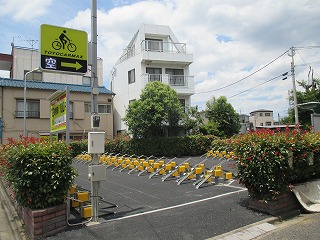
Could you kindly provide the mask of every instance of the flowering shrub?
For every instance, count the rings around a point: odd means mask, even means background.
[[[259,198],[267,201],[274,198],[279,194],[287,190],[291,184],[303,182],[320,177],[320,163],[318,155],[320,147],[320,135],[309,132],[303,132],[298,129],[291,131],[287,128],[284,132],[268,130],[262,130],[243,135],[237,138],[233,139],[232,143],[238,164],[238,176],[239,182],[245,185],[252,197]]]
[[[21,136],[20,140],[9,139],[9,143],[1,146],[1,163],[4,176],[11,184],[14,191],[15,199],[19,205],[36,209],[40,209],[53,206],[64,202],[67,192],[76,176],[76,171],[71,167],[72,159],[72,152],[70,148],[66,146],[64,142],[60,141],[46,141],[34,138],[22,138]]]
[[[297,129],[291,131],[287,128],[285,131],[261,130],[238,136],[234,138],[225,140],[217,140],[212,143],[212,150],[222,150],[233,151],[237,162],[238,172],[237,177],[240,183],[246,186],[251,196],[266,201],[271,200],[281,193],[288,190],[292,184],[305,182],[313,179],[320,178],[320,134],[316,133],[308,132]]]

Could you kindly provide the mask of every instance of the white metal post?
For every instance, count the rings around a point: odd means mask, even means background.
[[[97,90],[98,86],[97,71],[97,0],[92,0],[91,13],[92,14],[91,19],[91,51],[92,55],[91,78],[91,119],[97,112]],[[99,189],[100,181],[93,181],[91,177],[92,211],[92,222],[99,222]],[[98,154],[94,153],[92,156],[92,162],[94,166],[99,164]],[[95,127],[92,126],[92,130],[95,130]]]

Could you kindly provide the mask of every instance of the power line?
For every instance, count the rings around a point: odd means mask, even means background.
[[[306,47],[294,47],[295,50],[305,50],[309,49],[320,48],[320,46],[308,46]]]
[[[243,93],[247,92],[251,90],[267,83],[276,79],[280,77],[285,77],[282,80],[284,80],[288,77],[286,77],[288,74],[288,72],[285,73],[280,75],[279,75],[264,82],[260,84],[250,88],[246,90],[240,92],[236,94],[229,97],[226,97],[229,99],[239,95]]]
[[[288,53],[289,50],[286,50],[285,52],[276,58],[271,61],[267,64],[260,68],[254,72],[239,80],[235,82],[230,84],[216,89],[203,92],[194,93],[197,94],[208,93],[217,91],[223,89],[224,89],[242,81],[252,76],[265,68],[270,65],[277,60],[283,56]]]

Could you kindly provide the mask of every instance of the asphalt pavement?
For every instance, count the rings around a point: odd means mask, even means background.
[[[320,213],[308,214],[304,213],[295,218],[280,222],[279,219],[270,215],[252,210],[247,208],[248,194],[246,189],[235,181],[220,182],[219,184],[207,184],[196,190],[191,181],[178,185],[173,177],[163,182],[159,176],[149,179],[148,173],[140,176],[135,172],[128,174],[128,170],[121,172],[117,169],[107,168],[107,181],[101,182],[99,195],[105,200],[102,204],[98,223],[81,224],[70,226],[64,231],[45,239],[58,240],[64,240],[74,238],[78,240],[85,239],[158,239],[240,239],[262,239],[266,240],[277,239],[318,239],[320,235]],[[25,239],[24,233],[21,229],[21,224],[8,199],[4,198],[5,192],[1,183],[0,235],[0,240],[15,239]],[[81,163],[73,164],[80,171],[76,183],[85,189],[90,189],[90,183],[88,179],[88,165]],[[69,220],[70,225],[84,221],[76,217]],[[205,166],[215,165],[215,163],[208,161]],[[193,157],[191,164],[200,160]],[[224,168],[231,167],[227,162]]]

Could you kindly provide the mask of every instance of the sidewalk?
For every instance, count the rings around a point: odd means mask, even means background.
[[[23,240],[27,239],[24,233],[24,231],[22,223],[14,207],[10,198],[9,197],[1,180],[0,181],[0,198],[1,202],[0,213],[0,239],[3,240]]]
[[[278,221],[278,218],[272,218],[250,225],[244,227],[207,240],[249,240],[253,239],[262,240],[275,240],[282,239],[280,240],[305,239],[318,239],[320,235],[320,230],[319,226],[320,220],[320,213],[313,213],[307,214],[305,213],[293,218],[283,221]]]

